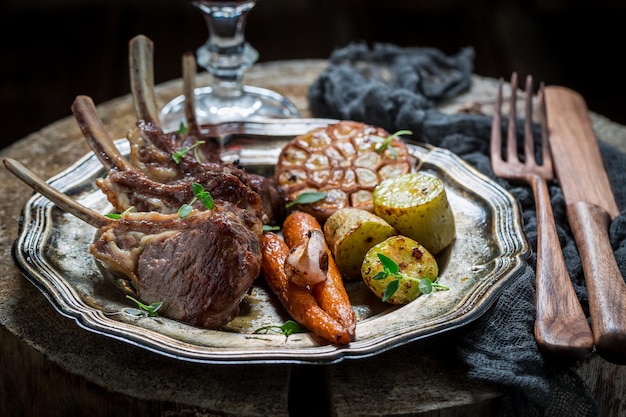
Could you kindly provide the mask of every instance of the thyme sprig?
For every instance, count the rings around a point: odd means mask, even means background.
[[[137,305],[138,309],[132,308],[128,308],[124,310],[130,314],[135,316],[152,317],[159,317],[158,311],[162,306],[164,302],[155,302],[147,305],[129,295],[126,295],[126,298],[134,301]]]
[[[445,290],[449,290],[449,287],[442,285],[427,278],[420,279],[403,274],[399,271],[399,266],[394,260],[381,253],[376,253],[383,267],[383,271],[378,272],[373,278],[375,280],[381,280],[389,278],[394,278],[386,286],[383,295],[382,301],[384,302],[394,295],[398,289],[400,284],[400,279],[404,279],[418,282],[418,289],[423,294],[429,294],[434,291]]]
[[[280,231],[281,227],[276,225],[269,225],[265,224],[267,225],[263,225],[262,231],[265,233],[266,232]]]
[[[105,215],[106,217],[117,220],[121,218],[122,216],[131,211],[136,207],[132,206],[131,206],[121,213],[110,213]]]
[[[206,209],[211,210],[214,208],[214,200],[209,192],[205,191],[204,187],[200,183],[192,182],[192,188],[194,196],[190,202],[181,206],[178,211],[179,218],[183,219],[189,215],[193,209],[193,205],[196,201],[200,200],[203,204]]]
[[[188,152],[193,150],[194,156],[197,162],[201,162],[199,155],[197,151],[198,147],[206,142],[201,140],[196,142],[192,145],[188,147],[184,147],[179,150],[173,154],[172,153],[172,158],[175,163],[179,164],[183,158]]]
[[[302,192],[294,201],[287,203],[285,207],[288,208],[298,204],[309,204],[317,202],[322,200],[326,198],[327,194],[326,192]]]
[[[259,328],[254,331],[255,334],[259,334],[261,333],[266,334],[271,331],[285,335],[286,338],[295,333],[304,333],[308,331],[294,320],[288,320],[281,325],[270,325]]]
[[[387,149],[390,153],[392,155],[393,159],[397,159],[397,153],[391,144],[394,139],[398,138],[403,135],[411,135],[414,133],[409,130],[401,130],[392,134],[385,138],[380,137],[376,136],[372,136],[371,139],[378,143],[378,145],[376,149],[377,153],[383,153]]]

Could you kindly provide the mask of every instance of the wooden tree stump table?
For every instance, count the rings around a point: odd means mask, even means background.
[[[404,346],[370,358],[324,366],[266,364],[262,365],[211,365],[194,363],[163,356],[118,340],[83,329],[73,320],[59,314],[41,292],[23,277],[12,260],[11,249],[18,232],[18,217],[32,191],[4,169],[0,169],[0,214],[2,221],[0,257],[0,415],[5,416],[218,416],[403,416],[502,416],[502,393],[497,387],[468,380],[462,369],[451,369],[428,343]],[[67,117],[38,131],[0,151],[1,156],[17,159],[43,178],[50,178],[90,151],[69,111]],[[308,87],[326,66],[325,60],[285,61],[256,65],[246,76],[246,83],[275,90],[292,100],[304,116],[309,116],[306,97]],[[606,416],[617,416],[624,408],[626,369],[593,357],[581,362],[578,368],[601,405]],[[135,121],[129,95],[97,105],[100,115],[112,137],[123,137]],[[495,93],[496,81],[477,77],[472,90],[445,106],[445,112],[479,103],[487,109]],[[595,128],[626,150],[626,128],[595,115]],[[182,81],[178,79],[157,86],[157,101],[162,105],[182,92]],[[204,74],[198,81],[199,85],[207,81]]]

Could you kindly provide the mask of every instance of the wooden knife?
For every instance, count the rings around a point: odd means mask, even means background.
[[[592,329],[596,351],[608,361],[626,365],[626,285],[617,264],[609,241],[608,230],[611,222],[619,212],[602,159],[584,99],[576,91],[560,86],[547,86],[545,90],[545,100],[550,142],[556,174],[565,197],[568,219],[581,257],[588,294]]]

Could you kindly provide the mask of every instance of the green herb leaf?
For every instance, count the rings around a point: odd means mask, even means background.
[[[212,197],[209,193],[205,193],[200,199],[205,207],[206,208],[210,210],[214,208],[214,201]]]
[[[426,294],[430,294],[433,290],[432,282],[428,279],[421,279],[419,283],[418,287],[421,293]]]
[[[283,334],[287,337],[294,333],[304,333],[308,331],[298,323],[292,320],[289,320],[279,326],[277,325],[271,325],[262,327],[254,331],[255,334],[262,333],[266,334],[270,331],[272,331]]]
[[[181,219],[186,217],[190,214],[193,209],[193,205],[197,200],[201,201],[206,209],[211,210],[214,208],[214,200],[210,194],[204,188],[201,184],[194,182],[191,185],[194,196],[192,200],[188,203],[181,206],[178,211],[179,217]]]
[[[390,282],[386,286],[383,294],[382,301],[385,302],[398,290],[399,286],[399,279],[395,279]]]
[[[126,295],[126,298],[131,300],[135,302],[139,309],[139,314],[133,314],[136,315],[142,315],[150,317],[159,317],[158,311],[162,306],[163,302],[155,302],[149,305],[144,304],[130,295]],[[126,311],[132,314],[137,311],[134,309],[127,309]]]
[[[381,253],[377,253],[377,255],[383,266],[384,270],[388,271],[388,274],[397,274],[399,270],[399,267],[394,260]]]
[[[205,141],[197,141],[194,145],[187,147],[182,148],[173,154],[172,155],[172,159],[173,159],[175,163],[179,164],[182,160],[185,155],[186,154],[191,150],[193,150],[194,154],[194,156],[197,162],[201,162],[199,156],[197,152],[197,148],[201,145],[205,143]]]
[[[433,282],[427,278],[422,279],[413,277],[400,273],[398,264],[392,259],[381,253],[376,253],[384,270],[379,272],[371,279],[378,280],[392,278],[392,280],[387,284],[383,293],[382,301],[384,302],[391,298],[399,288],[400,279],[404,279],[418,281],[418,289],[423,294],[428,294],[438,290],[449,290],[449,287],[437,283],[437,279]]]
[[[134,206],[131,206],[123,212],[121,213],[111,213],[104,215],[107,217],[112,219],[119,220],[121,217],[135,208]]]
[[[214,201],[210,193],[206,192],[204,188],[201,184],[193,182],[192,185],[192,189],[196,198],[200,200],[206,208],[210,210],[214,208]]]
[[[194,182],[192,184],[192,190],[194,194],[194,196],[198,197],[198,196],[203,194],[205,192],[204,188],[201,184]]]
[[[279,231],[281,229],[280,226],[263,225],[263,232]]]
[[[200,195],[198,197],[203,204],[206,209],[211,210],[214,208],[214,200],[210,194],[206,192],[202,191],[204,192]]]
[[[384,271],[380,271],[372,278],[375,280],[380,280],[385,279],[388,277],[388,273],[387,273]]]
[[[184,204],[179,208],[178,212],[179,218],[183,219],[189,215],[193,209],[192,205],[188,204]]]
[[[177,129],[176,134],[187,134],[188,132],[188,127],[183,123],[185,122],[180,122],[178,130]]]
[[[304,192],[299,195],[295,200],[285,205],[287,209],[295,205],[300,204],[309,204],[317,202],[322,200],[326,198],[327,194],[326,192]]]
[[[388,149],[391,155],[392,155],[393,159],[397,159],[397,153],[391,144],[393,140],[403,135],[411,135],[414,133],[409,130],[400,130],[390,135],[386,138],[376,137],[371,138],[380,144],[376,149],[377,153],[381,153]]]
[[[292,320],[287,320],[284,324],[280,326],[281,331],[287,336],[288,336],[294,333],[303,333],[308,331],[304,328],[298,323]]]

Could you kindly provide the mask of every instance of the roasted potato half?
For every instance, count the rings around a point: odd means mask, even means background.
[[[432,253],[436,254],[451,244],[454,240],[456,231],[453,213],[451,209],[443,182],[438,178],[428,174],[417,172],[413,172],[387,179],[381,182],[375,189],[373,193],[374,213],[383,218],[396,229],[399,234],[409,237],[417,241]]]
[[[362,277],[365,283],[376,296],[389,303],[398,305],[408,303],[424,293],[420,288],[421,280],[430,280],[429,285],[437,279],[439,271],[436,259],[424,246],[414,240],[404,236],[393,236],[374,246],[367,252],[361,268]]]
[[[349,281],[361,280],[361,266],[366,253],[372,247],[397,233],[393,227],[383,219],[368,211],[356,208],[344,208],[335,212],[329,217],[324,225],[324,234],[329,247],[344,278]]]

